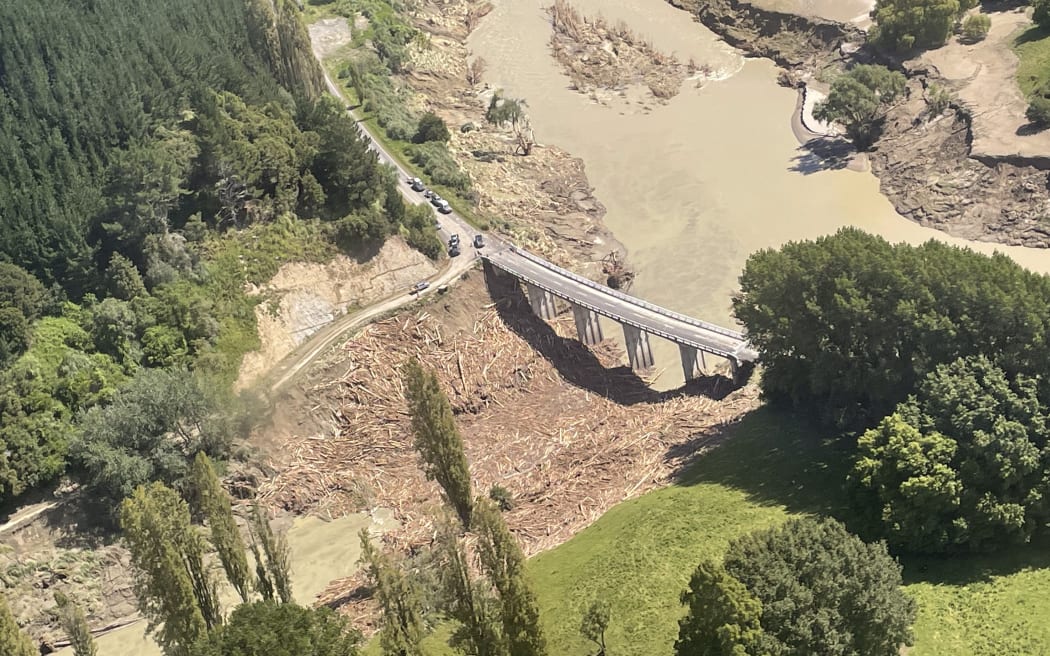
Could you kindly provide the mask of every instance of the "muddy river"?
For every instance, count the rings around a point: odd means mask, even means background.
[[[853,225],[893,241],[920,242],[934,238],[992,253],[996,246],[954,239],[901,217],[879,191],[875,176],[846,170],[826,170],[801,149],[789,127],[797,92],[776,85],[774,66],[766,60],[746,59],[685,13],[660,0],[572,0],[583,14],[624,21],[663,51],[711,65],[722,79],[703,83],[687,82],[679,95],[666,104],[646,108],[625,102],[600,104],[568,88],[568,79],[548,51],[551,28],[543,8],[550,0],[494,0],[495,9],[471,36],[470,50],[488,60],[487,82],[514,97],[526,98],[538,141],[559,146],[584,160],[595,194],[607,208],[606,223],[627,248],[637,275],[631,294],[698,318],[732,326],[729,301],[746,258],[753,251],[834,232],[841,226]],[[765,4],[842,19],[865,11],[867,3],[832,0],[768,0]],[[655,386],[665,390],[680,385],[683,379],[675,345],[653,338],[652,342],[660,375]],[[1050,251],[997,246],[1027,267],[1044,272],[1050,271]],[[619,335],[617,326],[606,325],[606,335]]]

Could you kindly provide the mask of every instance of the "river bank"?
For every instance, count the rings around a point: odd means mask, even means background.
[[[955,101],[939,116],[931,110],[930,87],[956,88],[929,59],[922,56],[895,64],[909,75],[907,99],[894,107],[887,117],[884,133],[869,154],[872,172],[879,178],[881,190],[900,214],[918,223],[966,239],[1037,248],[1050,247],[1050,224],[1046,220],[1050,199],[1046,167],[1048,152],[1040,158],[1009,153],[1026,153],[1022,132],[1000,153],[974,152],[974,106]],[[740,0],[668,0],[672,5],[690,12],[699,22],[750,55],[770,59],[781,68],[780,83],[791,86],[803,84],[828,68],[872,59],[874,54],[863,48],[865,33],[854,25],[768,10]]]

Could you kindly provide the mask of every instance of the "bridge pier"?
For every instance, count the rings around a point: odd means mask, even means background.
[[[682,364],[686,382],[693,380],[706,373],[706,364],[704,352],[692,347],[679,344]]]
[[[628,355],[631,368],[637,370],[650,368],[654,366],[655,362],[650,345],[648,333],[628,324],[623,324],[623,328]]]
[[[603,336],[598,314],[586,308],[573,304],[572,308],[579,341],[586,345],[593,345],[603,341]]]
[[[554,319],[556,314],[555,298],[553,294],[530,284],[526,283],[527,291],[531,307],[537,316],[548,321]]]

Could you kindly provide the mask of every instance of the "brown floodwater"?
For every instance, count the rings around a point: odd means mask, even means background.
[[[894,241],[917,243],[933,238],[991,253],[997,247],[1025,266],[1041,272],[1050,271],[1050,251],[967,242],[918,225],[899,215],[879,191],[877,179],[870,173],[827,169],[800,148],[789,127],[797,92],[777,85],[775,67],[765,59],[746,59],[685,13],[660,0],[621,0],[613,5],[599,0],[572,0],[582,13],[624,21],[663,51],[711,65],[724,79],[703,83],[687,82],[678,96],[647,111],[636,103],[616,102],[601,104],[569,88],[569,81],[548,50],[551,28],[544,8],[550,0],[494,0],[495,7],[469,39],[472,53],[487,59],[486,82],[526,101],[538,140],[564,149],[583,159],[596,196],[607,207],[606,224],[626,247],[637,276],[630,293],[665,307],[724,325],[733,325],[729,300],[747,256],[757,250],[832,233],[843,226],[855,226]],[[680,385],[683,379],[676,346],[655,338],[652,342],[660,375],[654,386],[666,390]],[[608,324],[606,335],[620,334],[616,325]],[[800,4],[811,0],[776,0]]]

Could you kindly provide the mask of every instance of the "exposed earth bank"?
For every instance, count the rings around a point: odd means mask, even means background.
[[[999,148],[999,153],[975,152],[973,146],[981,108],[965,101],[966,93],[959,94],[974,78],[948,79],[928,56],[900,62],[883,62],[908,73],[908,96],[889,111],[883,134],[868,156],[882,191],[901,214],[921,224],[963,238],[1030,247],[1050,247],[1050,186],[1047,171],[1050,166],[1050,152],[1033,157],[1025,134],[1016,134],[1013,148]],[[785,70],[780,82],[791,87],[803,84],[827,68],[871,60],[875,56],[865,46],[865,33],[855,26],[763,9],[739,0],[668,0],[672,5],[694,14],[701,23],[749,55],[770,58]],[[953,101],[941,115],[933,113],[929,100],[931,85],[953,91]],[[992,14],[993,26],[1004,16],[1017,10],[1010,4]],[[1000,80],[1000,86],[1016,85],[1014,78]],[[1014,54],[1001,51],[1000,58],[1008,60]]]

